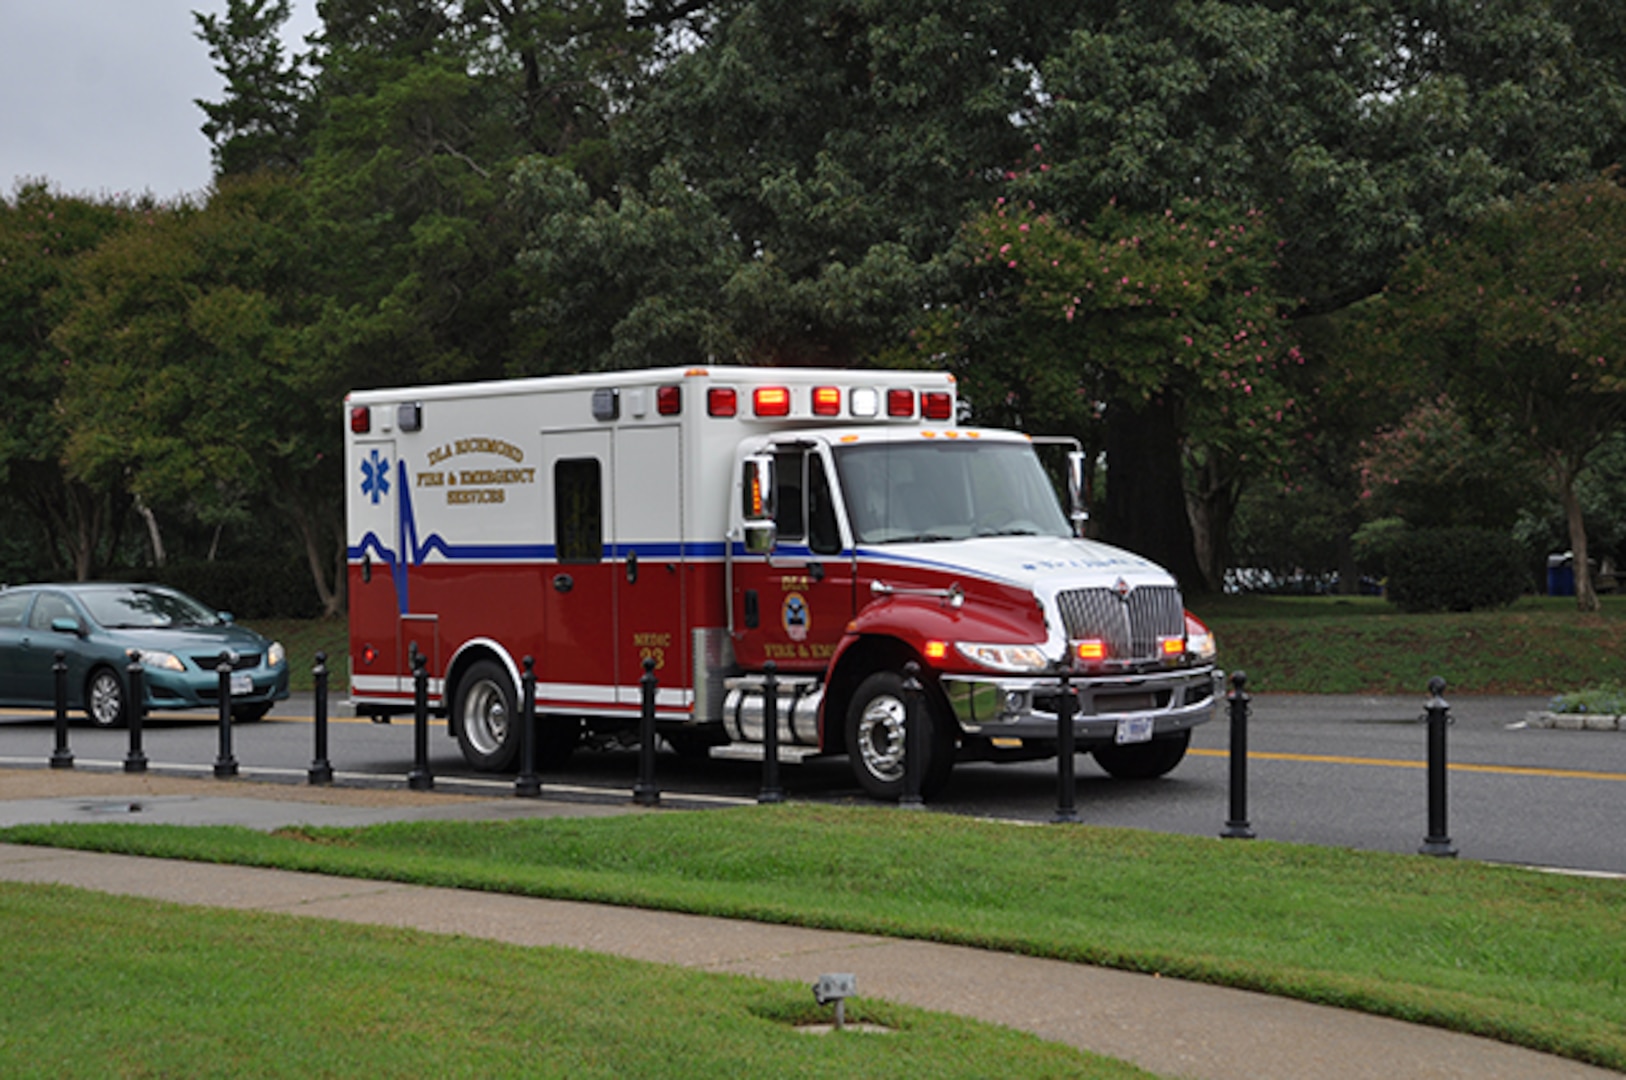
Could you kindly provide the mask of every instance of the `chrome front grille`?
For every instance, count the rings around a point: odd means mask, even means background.
[[[1183,601],[1177,588],[1170,586],[1143,586],[1129,590],[1121,597],[1116,591],[1106,588],[1068,590],[1057,595],[1057,602],[1069,640],[1100,640],[1105,642],[1109,660],[1135,663],[1159,660],[1158,638],[1184,635],[1184,616]]]

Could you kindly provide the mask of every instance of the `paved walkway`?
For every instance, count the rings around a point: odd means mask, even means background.
[[[0,844],[0,881],[55,883],[167,901],[473,935],[526,946],[558,945],[707,970],[811,982],[825,972],[853,972],[860,994],[983,1019],[1130,1061],[1161,1075],[1219,1080],[1392,1080],[1396,1078],[1581,1078],[1619,1075],[1487,1040],[1243,991],[952,946],[613,907],[271,871]],[[406,818],[471,818],[637,812],[625,807],[388,791],[366,791],[48,770],[0,770],[0,825],[53,820],[144,820],[274,827],[293,824],[361,824]]]

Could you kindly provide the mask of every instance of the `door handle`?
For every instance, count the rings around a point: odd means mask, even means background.
[[[552,585],[557,592],[564,593],[570,592],[573,588],[573,579],[569,574],[561,573],[555,575],[552,580]]]

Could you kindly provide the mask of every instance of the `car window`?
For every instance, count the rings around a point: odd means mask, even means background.
[[[102,588],[86,590],[80,595],[95,621],[105,628],[155,628],[216,625],[219,621],[216,614],[184,594],[155,587],[138,586],[131,588]]]
[[[32,593],[0,593],[0,627],[21,628]]]
[[[40,594],[29,621],[30,628],[37,630],[49,630],[56,619],[67,618],[78,621],[78,615],[70,601],[62,594],[46,592]]]

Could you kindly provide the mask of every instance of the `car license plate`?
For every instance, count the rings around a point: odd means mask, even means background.
[[[1117,725],[1115,741],[1118,745],[1148,742],[1153,738],[1153,720],[1149,717],[1130,717],[1120,719]]]
[[[252,694],[254,690],[252,676],[247,673],[232,673],[230,681],[230,692],[232,696],[240,696]]]

